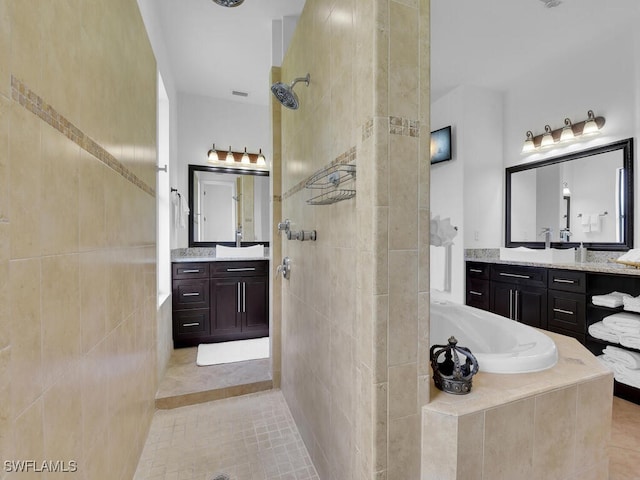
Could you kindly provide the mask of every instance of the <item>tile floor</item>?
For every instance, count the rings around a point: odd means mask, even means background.
[[[156,408],[163,409],[179,407],[272,389],[270,358],[201,367],[196,365],[197,347],[173,349],[166,372],[160,384],[156,397]]]
[[[272,390],[168,410],[156,410],[148,437],[133,480],[212,480],[221,474],[226,474],[230,480],[320,480],[299,434],[281,391]]]
[[[318,478],[280,390],[271,390],[270,359],[265,359],[199,368],[195,363],[197,348],[174,349],[166,374],[157,393],[157,409],[134,480],[213,480],[218,473],[227,473],[231,480],[314,480]],[[610,480],[640,480],[640,406],[614,396],[610,456]]]

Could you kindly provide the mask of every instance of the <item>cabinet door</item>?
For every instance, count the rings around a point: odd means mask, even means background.
[[[491,291],[490,311],[497,314],[512,319],[513,313],[514,292],[515,288],[513,285],[499,282],[491,282],[490,292]]]
[[[521,288],[517,290],[515,311],[516,313],[516,320],[520,322],[534,327],[547,329],[547,290],[542,288]]]
[[[466,291],[466,304],[478,308],[485,310],[489,310],[490,306],[490,282],[487,280],[483,280],[472,278],[467,278]]]
[[[234,277],[228,278],[213,278],[210,280],[211,286],[211,296],[210,294],[211,308],[210,322],[211,328],[210,335],[223,335],[237,333],[241,332],[242,307],[241,296],[241,286],[242,278]]]
[[[247,277],[242,280],[243,305],[242,306],[243,314],[242,331],[268,335],[268,276],[259,276],[257,277]]]
[[[548,324],[549,328],[554,327],[560,329],[573,331],[584,336],[586,333],[586,314],[585,305],[586,307],[585,295],[569,292],[565,292],[550,290],[548,292]]]

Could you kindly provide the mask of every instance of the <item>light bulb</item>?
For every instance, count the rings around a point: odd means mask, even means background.
[[[247,152],[247,148],[245,146],[244,152],[242,156],[241,163],[244,165],[249,165],[250,163],[250,158]]]
[[[595,120],[595,118],[594,114],[592,110],[588,110],[588,118],[586,122],[585,123],[582,134],[585,135],[589,135],[593,134],[598,133],[599,129],[599,128]]]
[[[542,148],[552,146],[555,142],[555,140],[553,139],[551,127],[549,125],[545,125],[545,133],[542,138],[541,141],[541,146]]]
[[[265,156],[262,153],[261,149],[260,148],[259,153],[257,159],[257,166],[263,167],[267,167],[266,162]]]
[[[535,150],[535,147],[533,134],[531,131],[527,131],[526,134],[526,139],[523,145],[522,149],[522,153],[529,153]],[[432,149],[433,151],[433,147],[432,145]]]
[[[235,163],[235,159],[230,145],[226,158],[226,163],[230,164],[234,164]]]
[[[215,148],[215,144],[213,144],[212,149],[209,150],[207,154],[208,159],[209,163],[217,163],[219,160],[218,154]]]
[[[564,123],[565,123],[565,127],[563,127],[560,138],[560,142],[564,142],[573,140],[575,138],[571,122],[569,118],[565,118]]]

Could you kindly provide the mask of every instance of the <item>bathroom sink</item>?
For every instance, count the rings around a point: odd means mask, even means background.
[[[216,248],[216,258],[260,258],[264,257],[264,245],[256,245],[244,247],[230,247],[219,245]]]
[[[575,251],[573,248],[563,249],[550,248],[546,249],[532,249],[524,247],[518,247],[514,248],[500,248],[500,260],[539,263],[575,263]]]

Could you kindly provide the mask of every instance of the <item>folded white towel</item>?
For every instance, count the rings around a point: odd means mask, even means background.
[[[603,306],[614,308],[619,307],[623,305],[623,299],[627,297],[631,297],[630,294],[614,291],[610,293],[603,295],[592,295],[592,302],[594,305]]]
[[[629,375],[622,373],[614,373],[614,379],[620,383],[621,383],[640,389],[640,379],[634,377],[630,377]]]
[[[590,222],[589,220],[590,229],[590,232],[599,232],[600,230],[601,216],[597,213],[589,215]]]
[[[623,301],[623,305],[625,310],[635,312],[639,312],[640,314],[640,297],[630,297],[628,298],[624,298]]]
[[[630,348],[640,349],[640,335],[635,334],[623,334],[618,335],[619,343],[623,346]]]
[[[602,321],[605,326],[618,333],[625,333],[640,334],[640,315],[638,315],[633,313],[621,312],[605,317]]]
[[[640,249],[630,249],[630,250],[619,257],[618,256],[618,260],[632,262],[640,262]]]
[[[616,372],[615,371],[616,364],[615,361],[608,356],[604,354],[597,356],[596,359],[612,372]]]
[[[618,347],[612,346],[607,346],[603,351],[604,354],[612,359],[616,362],[630,369],[635,370],[640,369],[640,353],[629,351]]]
[[[611,329],[606,326],[602,321],[593,324],[588,327],[588,331],[591,336],[599,339],[614,343],[620,343],[620,339],[618,334]]]

